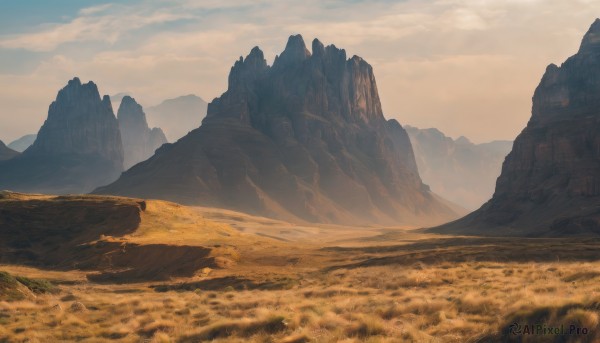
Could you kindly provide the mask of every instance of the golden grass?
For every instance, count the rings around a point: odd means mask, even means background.
[[[99,271],[47,270],[17,265],[0,265],[0,270],[32,279],[45,279],[57,286],[58,293],[32,293],[27,297],[0,302],[0,342],[49,342],[68,341],[97,342],[245,342],[487,342],[510,341],[506,334],[508,326],[517,321],[523,324],[574,325],[590,329],[589,334],[551,338],[564,342],[600,342],[600,242],[588,239],[581,240],[452,238],[422,234],[401,229],[369,229],[344,236],[350,228],[301,226],[219,210],[194,209],[159,201],[148,201],[137,230],[120,237],[103,236],[101,241],[134,243],[141,245],[163,244],[169,247],[210,247],[210,257],[219,262],[209,267],[198,265],[190,275],[153,282],[130,280],[136,283],[95,283],[86,277]],[[166,248],[135,260],[137,264],[147,263],[150,267],[178,251]],[[524,342],[548,341],[548,337],[526,336]],[[45,283],[30,283],[32,289],[43,287]],[[256,235],[262,231],[272,238]]]
[[[147,284],[125,285],[96,285],[92,283],[60,285],[61,294],[41,294],[36,299],[0,303],[0,341],[22,341],[33,338],[42,341],[99,339],[126,342],[195,342],[206,341],[227,342],[306,342],[310,341],[325,342],[349,341],[364,342],[435,342],[498,341],[502,331],[514,321],[537,323],[546,321],[549,325],[572,324],[592,330],[590,335],[566,341],[591,342],[599,338],[598,328],[600,321],[600,288],[593,278],[578,278],[577,282],[569,281],[573,276],[600,272],[600,264],[587,262],[561,262],[526,264],[517,263],[474,263],[422,266],[415,269],[386,266],[355,269],[351,271],[305,275],[305,284],[290,289],[156,292]],[[86,309],[74,311],[76,302],[83,304]],[[445,279],[452,282],[431,282],[431,280]],[[506,270],[514,271],[507,276]]]

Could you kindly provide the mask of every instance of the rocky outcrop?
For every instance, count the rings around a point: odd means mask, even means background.
[[[532,116],[526,127],[517,138],[511,151],[504,163],[493,198],[476,212],[456,222],[440,227],[435,231],[501,235],[557,236],[570,235],[600,235],[600,20],[596,20],[584,37],[579,51],[560,66],[549,65],[534,94]]]
[[[0,142],[0,161],[7,160],[11,159],[19,155],[19,152],[13,150],[9,148],[1,141]]]
[[[201,98],[195,95],[190,94],[172,99],[168,99],[157,105],[146,109],[147,118],[150,125],[160,127],[164,132],[169,141],[176,141],[194,129],[198,128],[207,111],[207,103]]]
[[[0,189],[4,189],[27,192],[56,193],[77,193],[88,192],[101,185],[116,180],[123,168],[123,154],[121,138],[117,121],[113,113],[109,97],[105,96],[101,99],[96,85],[92,82],[83,85],[78,78],[73,78],[58,94],[56,99],[49,107],[48,117],[41,128],[33,145],[18,157],[0,164]]]
[[[146,116],[141,106],[134,99],[129,96],[123,96],[117,115],[123,144],[124,156],[124,168],[128,169],[132,166],[140,162],[145,160],[154,154],[154,151],[167,141],[164,134],[160,128],[149,129],[146,119]]]
[[[470,210],[474,210],[490,199],[493,194],[496,181],[500,173],[504,159],[511,149],[512,141],[496,141],[480,144],[475,144],[462,136],[455,140],[446,136],[435,128],[424,129],[408,126],[404,126],[411,140],[417,162],[419,173],[424,182],[429,185],[434,192],[451,201]]]
[[[30,134],[23,136],[13,141],[7,145],[9,148],[18,152],[23,152],[33,144],[37,136],[36,134]]]
[[[245,59],[241,57],[230,70],[227,92],[209,104],[207,115],[201,126],[174,144],[163,145],[152,158],[131,168],[115,183],[98,189],[96,193],[132,195],[168,199],[188,204],[230,208],[251,213],[287,219],[323,222],[411,224],[439,222],[457,216],[453,209],[429,191],[419,177],[409,139],[403,128],[395,121],[388,122],[383,116],[372,67],[357,55],[347,59],[345,51],[332,45],[325,47],[316,38],[312,45],[312,55],[306,48],[300,35],[290,37],[284,52],[275,59],[273,66],[268,66],[260,49],[256,46]]]

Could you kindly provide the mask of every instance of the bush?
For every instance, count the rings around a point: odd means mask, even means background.
[[[50,282],[46,280],[40,279],[32,279],[25,277],[20,276],[16,276],[15,279],[19,282],[25,286],[35,294],[44,294],[49,293],[53,294],[58,292],[58,289]]]

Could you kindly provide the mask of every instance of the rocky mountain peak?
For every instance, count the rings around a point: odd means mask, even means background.
[[[464,136],[460,136],[454,141],[459,144],[464,144],[468,145],[473,144],[468,138]]]
[[[312,55],[316,57],[320,57],[324,55],[325,53],[325,48],[323,44],[323,43],[320,42],[319,39],[315,38],[312,43]]]
[[[230,72],[228,89],[221,97],[214,100],[208,107],[207,120],[211,120],[216,116],[234,117],[257,128],[265,129],[266,116],[287,116],[289,121],[303,112],[312,114],[327,120],[340,120],[371,125],[385,126],[383,115],[372,68],[366,61],[356,55],[346,61],[346,51],[329,44],[325,49],[319,40],[313,41],[314,49],[317,53],[312,56],[306,49],[302,36],[296,35],[290,37],[283,53],[276,60],[272,69],[267,65],[262,52],[258,47],[253,48],[249,55],[236,61]],[[273,131],[274,136],[280,134]]]
[[[147,128],[148,126],[146,119],[146,117],[141,105],[136,102],[135,99],[130,96],[124,96],[121,101],[118,111],[117,116],[120,124],[127,121],[134,122],[137,124]]]
[[[542,124],[553,121],[563,120],[567,117],[583,117],[597,114],[600,106],[600,67],[600,20],[597,19],[591,26],[589,31],[585,35],[578,53],[570,57],[561,65],[550,64],[546,69],[545,73],[534,94],[531,124]]]
[[[109,97],[105,96],[101,99],[97,85],[91,81],[83,85],[76,76],[62,89],[58,93],[56,100],[49,106],[48,118],[42,126],[32,147],[25,152],[29,154],[96,154],[120,164],[123,159],[122,144],[117,122],[113,112]]]
[[[111,182],[119,176],[123,169],[123,149],[120,131],[108,95],[101,98],[96,83],[90,82],[83,84],[76,76],[63,87],[58,93],[55,101],[49,106],[48,115],[33,144],[18,157],[4,162],[0,170],[0,188],[31,192],[54,193],[77,193],[88,192],[100,185]]]
[[[268,67],[263,53],[259,47],[254,47],[244,60],[241,55],[238,61],[235,62],[230,71],[228,82],[228,89],[236,90],[242,92],[246,89],[259,77],[268,69]]]
[[[293,64],[304,61],[310,57],[311,53],[307,49],[304,41],[302,36],[299,34],[297,35],[291,35],[288,40],[285,49],[277,59],[273,66],[278,67],[286,65]]]
[[[81,86],[82,85],[80,79],[77,77],[72,78],[74,79],[69,80],[67,84],[67,88],[77,88]],[[92,83],[94,82],[89,81]]]
[[[104,106],[112,111],[113,111],[112,106],[112,104],[111,99],[109,95],[104,95],[102,98],[102,102]]]
[[[246,64],[251,64],[256,66],[259,68],[266,66],[266,60],[265,60],[263,51],[257,46],[253,47],[255,48],[252,48],[245,61]]]
[[[579,53],[600,53],[600,19],[597,18],[594,22],[590,27],[586,34],[585,34],[580,46]]]
[[[147,159],[154,154],[154,151],[167,141],[165,136],[160,128],[149,129],[146,116],[141,105],[136,102],[135,99],[129,96],[125,96],[122,100],[117,115],[123,143],[124,155],[124,167],[127,169],[136,164]]]

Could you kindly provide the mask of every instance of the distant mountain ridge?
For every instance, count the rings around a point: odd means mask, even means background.
[[[17,151],[18,152],[22,152],[26,150],[29,146],[31,146],[37,137],[37,134],[28,134],[17,139],[8,144],[7,146],[13,150]]]
[[[205,117],[208,105],[206,101],[195,95],[191,94],[171,99],[168,99],[155,106],[147,107],[145,111],[147,116],[148,122],[151,126],[160,127],[164,132],[168,140],[173,142],[184,136],[189,132],[199,127],[203,118]]]
[[[437,232],[467,234],[512,236],[571,236],[600,235],[600,19],[596,19],[583,39],[578,52],[566,60],[560,67],[553,64],[548,66],[533,96],[532,116],[526,127],[516,139],[512,150],[506,158],[492,198],[477,211],[459,220],[433,229]]]
[[[246,58],[241,57],[231,68],[227,91],[210,103],[202,125],[175,143],[164,145],[150,159],[135,166],[126,172],[113,184],[97,189],[95,193],[158,198],[189,204],[229,208],[253,214],[296,220],[358,224],[362,223],[415,224],[441,222],[459,216],[449,205],[430,192],[420,179],[408,135],[397,121],[384,119],[372,67],[357,55],[347,60],[345,51],[332,45],[326,47],[315,38],[309,53],[301,36],[290,36],[284,51],[268,66],[260,49],[255,46]]]
[[[496,180],[500,174],[502,163],[512,146],[512,141],[496,141],[480,144],[475,144],[469,141],[466,137],[462,136],[454,140],[435,128],[422,129],[406,125],[404,127],[409,135],[414,151],[420,175],[424,182],[430,186],[434,192],[451,201],[468,209],[474,210],[490,199],[493,194]]]

